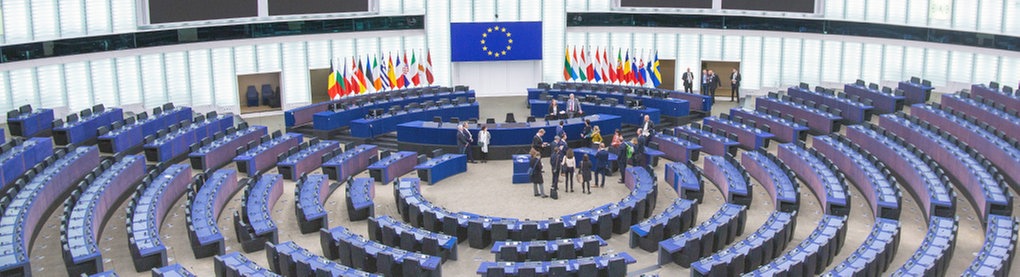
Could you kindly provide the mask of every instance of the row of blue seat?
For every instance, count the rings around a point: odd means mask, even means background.
[[[659,242],[658,265],[664,265],[672,262],[685,267],[690,267],[691,263],[718,251],[734,241],[743,231],[746,215],[747,206],[725,202],[715,214],[695,227],[680,234]]]
[[[243,172],[250,176],[254,176],[271,168],[277,164],[277,160],[279,155],[286,152],[292,147],[298,146],[303,141],[303,135],[296,133],[288,133],[284,134],[279,131],[274,131],[272,136],[262,136],[258,142],[250,142],[243,148],[239,149],[234,161],[239,172]]]
[[[544,118],[548,121],[587,114],[613,114],[621,117],[622,122],[626,124],[637,125],[643,124],[644,116],[649,116],[649,120],[655,124],[659,124],[661,116],[660,109],[642,106],[628,106],[625,104],[616,104],[603,102],[598,96],[591,96],[593,102],[589,102],[589,99],[583,98],[578,99],[580,110],[584,113],[570,114],[566,114],[566,101],[557,102],[557,111],[563,112],[557,115],[549,114],[549,109],[551,106],[551,101],[544,99],[531,99],[527,100],[531,118]],[[540,98],[549,95],[543,94]],[[563,93],[559,96],[566,96]]]
[[[781,143],[789,143],[800,140],[805,140],[809,129],[808,127],[794,121],[792,115],[788,114],[785,115],[778,111],[769,109],[765,107],[758,107],[753,111],[747,110],[738,107],[729,109],[729,120],[743,120],[744,122],[753,121],[757,124],[755,127],[773,134],[773,139]]]
[[[149,136],[155,136],[159,130],[168,128],[172,125],[184,121],[190,121],[192,118],[192,109],[189,107],[175,107],[171,102],[159,107],[154,108],[151,116],[146,112],[137,113],[134,117],[129,117],[121,121],[114,121],[108,126],[99,127],[98,131],[97,144],[102,152],[107,153],[134,152],[141,148],[145,138]]]
[[[753,192],[748,173],[731,155],[725,153],[725,156],[707,156],[704,162],[704,175],[717,186],[728,203],[732,203],[740,205],[749,206],[752,200]]]
[[[984,128],[976,122],[976,118],[968,117],[961,112],[937,105],[916,105],[911,107],[911,115],[931,124],[937,125],[939,129],[950,134],[957,139],[971,146],[977,152],[990,161],[995,168],[999,169],[1006,179],[1008,184],[1015,190],[1020,189],[1020,145],[1015,138],[1009,138],[1005,135],[994,131],[992,127]]]
[[[939,166],[930,161],[925,154],[906,144],[901,139],[897,139],[879,127],[867,123],[863,125],[852,125],[847,128],[846,137],[852,142],[874,156],[891,169],[908,193],[910,193],[921,208],[923,215],[927,218],[933,216],[951,216],[955,214],[955,193],[948,186],[948,178],[944,179],[939,177],[936,171],[942,171]]]
[[[844,173],[846,178],[850,180],[857,188],[871,208],[873,215],[877,217],[892,219],[898,219],[901,212],[901,193],[897,185],[898,183],[887,167],[874,156],[865,151],[842,135],[836,134],[831,134],[827,136],[817,136],[813,138],[813,148],[822,154]]]
[[[160,173],[148,176],[143,180],[143,184],[133,195],[128,207],[126,222],[129,240],[129,249],[134,262],[135,270],[141,272],[158,267],[166,266],[168,261],[167,248],[162,241],[159,232],[162,222],[177,200],[188,191],[192,172],[190,166],[183,164],[173,164]]]
[[[872,230],[861,246],[851,253],[849,257],[826,274],[829,276],[879,276],[886,271],[895,257],[899,244],[901,227],[899,221],[895,219],[883,218],[876,218]]]
[[[490,251],[495,254],[496,261],[520,262],[531,261],[541,261],[575,259],[579,257],[592,257],[601,255],[599,247],[608,245],[601,237],[593,235],[576,238],[553,240],[513,241],[495,241]]]
[[[373,179],[361,177],[363,178],[357,178],[349,179],[347,183],[348,185],[345,190],[345,201],[348,213],[349,220],[354,221],[364,220],[375,215],[375,204],[374,200],[375,194],[375,184]]]
[[[261,95],[254,85],[249,85],[246,90],[245,96],[246,102],[246,107],[256,107],[262,105],[268,106],[272,108],[279,108],[281,104],[279,87],[274,91],[273,87],[269,84],[263,84],[261,87]],[[260,95],[262,100],[260,103]]]
[[[194,169],[204,171],[213,171],[230,163],[235,157],[237,153],[237,149],[246,145],[250,142],[255,141],[268,134],[266,126],[251,126],[250,128],[246,122],[241,122],[236,128],[230,127],[224,132],[218,132],[210,139],[208,137],[192,145],[188,156],[191,164]]]
[[[429,183],[429,185],[434,185],[438,182],[444,179],[460,173],[466,172],[468,159],[466,154],[442,154],[444,155],[435,156],[429,159],[420,154],[418,164],[414,168],[417,172],[419,178]],[[580,163],[580,158],[576,163]],[[578,169],[581,166],[577,165]]]
[[[845,97],[839,97],[831,90],[816,86],[814,91],[810,90],[807,84],[801,82],[801,86],[789,87],[786,93],[792,97],[799,98],[817,103],[820,110],[829,112],[842,117],[842,122],[846,124],[858,124],[869,120],[873,111],[872,100],[867,98],[854,101]]]
[[[475,273],[488,277],[515,276],[596,276],[619,277],[627,276],[629,264],[637,263],[635,259],[626,252],[617,252],[593,257],[585,257],[574,259],[547,261],[513,262],[482,262]]]
[[[680,138],[688,140],[701,146],[701,152],[710,155],[722,156],[728,153],[732,155],[736,154],[737,147],[739,144],[735,135],[728,137],[724,131],[715,132],[713,127],[707,126],[702,128],[700,124],[696,124],[680,126],[673,128],[673,133]]]
[[[792,169],[815,195],[826,214],[839,215],[848,215],[851,203],[850,193],[842,173],[835,168],[828,159],[820,155],[814,148],[807,149],[803,147],[802,142],[795,144],[781,144],[778,149],[778,157],[781,161]]]
[[[377,275],[348,267],[333,261],[329,258],[317,255],[291,241],[275,244],[267,242],[265,247],[267,259],[270,266],[271,271],[286,276],[328,276],[337,277],[341,276],[346,277],[379,277],[382,275]]]
[[[4,199],[4,212],[0,220],[0,275],[9,276],[30,276],[32,272],[30,251],[33,239],[48,217],[47,210],[51,208],[53,203],[60,203],[63,196],[75,187],[76,182],[82,178],[100,162],[98,147],[76,147],[65,150],[58,150],[52,157],[45,159],[52,162],[43,162],[38,175],[31,174],[26,177],[31,179],[27,184],[15,186],[16,192],[5,194]]]
[[[76,113],[67,114],[66,121],[58,119],[53,122],[52,135],[54,142],[58,145],[65,145],[72,144],[79,145],[92,143],[98,137],[98,131],[100,127],[108,126],[114,122],[118,122],[123,120],[123,110],[118,108],[106,109],[101,103],[90,109],[85,109],[76,114]]]
[[[322,229],[319,234],[324,253],[328,253],[325,257],[337,260],[344,265],[370,272],[375,272],[387,276],[428,276],[437,277],[442,276],[441,257],[408,251],[388,246],[379,242],[367,239],[341,226],[337,226],[329,230]]]
[[[155,136],[146,137],[143,147],[148,160],[154,162],[173,162],[189,153],[191,145],[200,141],[208,137],[213,137],[216,133],[224,131],[228,128],[233,127],[233,115],[229,114],[216,116],[215,112],[211,112],[209,117],[199,116],[190,121],[185,121],[180,124],[173,124],[170,128],[158,131]]]
[[[7,113],[7,125],[12,136],[18,136],[27,138],[47,135],[51,132],[52,126],[52,122],[54,119],[54,111],[51,109],[39,108],[41,109],[33,109],[31,105],[24,105],[16,109],[12,110]]]
[[[629,246],[632,248],[639,247],[644,250],[650,252],[656,251],[660,242],[667,238],[673,237],[687,231],[695,225],[698,212],[698,200],[690,200],[682,198],[676,198],[673,203],[662,212],[651,217],[639,223],[630,226],[630,237]]]
[[[7,191],[14,182],[22,177],[27,172],[31,170],[54,153],[52,139],[48,137],[38,137],[25,140],[20,138],[15,138],[10,141],[0,145],[0,191]]]
[[[790,212],[774,211],[759,229],[742,240],[733,244],[729,247],[692,263],[691,268],[691,276],[736,276],[754,270],[780,256],[789,243],[793,239],[793,235],[796,228],[796,211]]]
[[[247,187],[242,198],[242,210],[234,213],[234,227],[238,240],[242,245],[243,250],[247,253],[262,250],[266,241],[278,243],[278,229],[271,216],[277,201],[282,196],[283,186],[283,177],[278,174],[264,174],[254,178],[255,180]]]
[[[277,277],[282,275],[280,275],[264,268],[246,257],[239,252],[232,252],[230,253],[216,256],[214,262],[215,275],[219,277],[227,276],[228,277]]]
[[[334,109],[317,112],[313,115],[313,126],[316,131],[331,131],[349,126],[352,121],[365,118],[369,113],[380,115],[384,109],[388,109],[395,106],[403,107],[408,104],[408,110],[432,106],[430,103],[437,103],[442,99],[447,99],[443,102],[448,103],[453,99],[457,99],[459,97],[472,98],[476,95],[474,90],[460,91],[427,93],[419,95],[409,95],[387,94],[376,96],[381,98],[369,99],[365,98],[361,98],[352,103],[348,103]],[[413,103],[417,103],[417,105],[409,105]]]
[[[853,83],[845,84],[843,94],[852,101],[864,103],[870,101],[874,114],[881,114],[892,113],[901,110],[905,105],[905,91],[898,89],[894,90],[889,87],[883,87],[879,90],[879,85],[874,83],[867,84],[862,80],[858,79]]]
[[[1015,93],[1009,91],[1013,89],[1007,86],[1000,87],[994,82],[988,85],[982,84],[973,84],[971,87],[971,93],[982,98],[990,100],[995,103],[1001,103],[1006,111],[1020,111],[1020,97]]]
[[[318,174],[304,174],[296,181],[295,198],[295,213],[298,223],[300,232],[303,234],[311,233],[327,226],[328,220],[328,214],[324,206],[325,201],[336,187],[341,185],[337,183],[330,183],[326,175]]]
[[[676,162],[665,164],[665,174],[664,178],[667,184],[670,184],[677,193],[680,198],[698,201],[702,201],[704,194],[704,183],[702,170],[689,161],[683,162]],[[655,137],[660,137],[660,134]]]
[[[650,145],[654,144],[658,146],[658,150],[664,153],[664,157],[672,161],[676,162],[697,161],[702,148],[700,145],[692,141],[690,137],[683,134],[679,137],[665,133],[661,133],[651,137]]]
[[[539,89],[546,88],[574,90],[611,91],[619,91],[625,94],[650,95],[661,98],[666,97],[675,98],[688,101],[692,112],[709,113],[714,103],[714,98],[707,95],[688,93],[681,91],[658,88],[651,88],[640,86],[635,86],[620,84],[598,84],[588,83],[558,82],[551,85],[541,83],[537,84]]]
[[[747,151],[742,153],[741,162],[747,173],[760,183],[768,194],[776,210],[789,213],[799,210],[800,196],[799,184],[795,182],[796,178],[792,170],[785,164],[779,161],[777,157],[763,150],[760,149],[756,151]]]
[[[179,264],[174,264],[166,266],[152,269],[152,277],[194,277],[198,276],[189,271]]]
[[[769,263],[760,267],[748,274],[754,276],[770,276],[781,275],[798,276],[817,275],[822,273],[839,251],[845,240],[847,225],[847,216],[824,215],[812,233],[793,249]]]
[[[331,179],[337,181],[347,180],[349,177],[354,176],[367,169],[367,167],[378,160],[378,146],[369,144],[362,144],[355,147],[346,147],[342,151],[338,149],[324,156],[321,167],[323,172]]]
[[[889,114],[880,117],[880,126],[898,136],[903,138],[920,150],[924,152],[940,165],[960,191],[971,201],[979,217],[983,219],[989,214],[995,214],[1008,216],[1012,214],[1012,197],[1005,186],[1001,175],[988,161],[981,157],[968,146],[940,131],[933,131],[927,128],[938,128],[925,122],[921,122],[915,117],[904,115],[896,116]]]
[[[458,242],[457,238],[445,234],[434,232],[411,226],[408,224],[388,216],[382,216],[369,218],[368,231],[370,239],[377,241],[389,246],[398,247],[407,251],[418,252],[443,258],[443,260],[457,260],[458,252],[456,247]]]
[[[188,233],[192,249],[196,258],[204,258],[225,253],[225,239],[218,226],[217,220],[234,194],[247,185],[250,179],[245,179],[239,182],[237,178],[237,171],[232,169],[222,169],[212,173],[206,178],[203,173],[196,181],[188,194],[188,205],[186,210],[186,220],[188,227]]]
[[[91,274],[103,271],[103,260],[98,244],[101,227],[117,209],[120,203],[143,177],[146,173],[146,165],[144,155],[130,155],[122,158],[114,163],[112,159],[103,160],[78,186],[65,201],[61,227],[61,238],[64,261],[70,276],[77,276],[83,274]],[[89,176],[94,176],[94,180],[90,180]]]
[[[339,142],[330,140],[321,140],[314,138],[307,142],[303,142],[297,146],[289,148],[286,154],[281,153],[277,158],[277,169],[284,179],[291,180],[295,180],[304,174],[319,168],[321,166],[322,156],[335,150],[340,148]]]
[[[355,119],[350,122],[350,135],[355,138],[370,139],[393,132],[398,130],[398,125],[408,122],[417,121],[426,121],[439,117],[441,121],[456,118],[472,119],[479,117],[480,104],[476,102],[470,102],[466,103],[446,98],[437,99],[438,104],[435,106],[428,106],[420,108],[414,108],[406,110],[393,111],[375,116]],[[444,104],[451,102],[453,104]]]
[[[1006,111],[1006,107],[1001,103],[996,103],[989,99],[985,99],[981,97],[964,92],[956,94],[943,94],[941,100],[940,105],[960,112],[968,116],[972,116],[981,122],[985,123],[1004,133],[1007,137],[1014,138],[1020,138],[1020,117],[1015,110]]]
[[[779,96],[773,93],[766,96],[756,98],[755,104],[756,109],[760,108],[764,108],[769,111],[779,112],[782,118],[786,118],[799,124],[809,128],[808,132],[815,135],[823,135],[839,131],[841,124],[842,117],[817,108],[810,101],[806,104],[801,98],[793,99],[786,95]]]
[[[715,131],[725,133],[727,137],[737,142],[742,149],[749,150],[754,150],[760,148],[767,148],[769,144],[769,140],[775,137],[771,132],[771,127],[763,125],[761,127],[757,126],[757,120],[740,118],[734,119],[730,119],[729,115],[724,113],[717,117],[707,117],[703,119],[704,126],[712,127]]]
[[[986,232],[984,244],[980,251],[967,269],[963,273],[964,276],[1006,276],[1010,275],[1010,271],[1014,257],[1017,243],[1017,234],[1020,229],[1020,223],[1014,217],[990,214],[985,221],[986,223]]]
[[[674,117],[681,117],[688,116],[692,110],[691,105],[687,100],[669,97],[667,93],[662,92],[657,95],[631,93],[631,90],[610,86],[596,85],[592,87],[566,88],[528,88],[528,100],[540,99],[540,95],[545,94],[555,97],[562,95],[574,94],[576,98],[586,98],[590,97],[604,99],[614,99],[619,103],[627,104],[630,106],[643,106],[658,109],[663,116]],[[637,101],[641,105],[628,104],[627,101]]]
[[[117,273],[113,270],[109,270],[109,271],[100,272],[95,274],[87,275],[89,277],[118,277]],[[87,276],[85,275],[80,275],[83,276]]]
[[[285,125],[288,131],[295,127],[299,127],[312,122],[314,114],[330,110],[338,110],[338,106],[343,106],[356,105],[360,102],[370,102],[374,99],[399,98],[405,98],[418,97],[424,94],[434,94],[440,92],[440,87],[436,86],[420,87],[378,92],[366,94],[349,95],[340,99],[321,102],[299,107],[285,111],[284,114]],[[452,92],[454,88],[446,87],[442,89]]]
[[[956,242],[959,224],[957,217],[952,217],[930,216],[929,221],[928,230],[918,248],[910,257],[901,268],[892,273],[893,276],[944,276],[952,258],[954,248]]]

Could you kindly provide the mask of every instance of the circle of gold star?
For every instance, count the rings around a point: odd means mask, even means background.
[[[481,48],[484,53],[489,56],[495,57],[506,56],[508,51],[511,50],[513,41],[511,32],[507,32],[507,28],[496,25],[486,29],[486,31],[481,34],[482,39],[480,41]],[[499,37],[501,36],[505,36],[507,42],[505,47],[502,49],[497,49],[488,47],[487,40],[491,36]]]

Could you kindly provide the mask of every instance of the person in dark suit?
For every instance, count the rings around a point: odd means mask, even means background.
[[[694,92],[692,90],[694,77],[695,77],[691,71],[689,67],[688,67],[686,72],[683,73],[682,78],[684,88],[684,92],[690,93]]]
[[[591,137],[593,133],[591,122],[588,118],[584,120],[585,125],[580,136],[582,140],[582,147],[591,147],[591,141],[592,143]]]
[[[599,148],[595,155],[595,185],[598,187],[605,187],[606,176],[609,171],[609,152],[604,144],[600,143],[598,146]],[[599,181],[599,177],[601,177],[601,184]]]
[[[573,93],[571,93],[567,101],[565,110],[570,118],[571,118],[577,115],[582,115],[583,111],[579,101],[575,97]]]
[[[467,155],[468,160],[473,163],[469,149],[470,144],[471,140],[471,136],[466,127],[465,125],[458,125],[457,128],[458,131],[457,136],[457,143],[461,154]]]
[[[564,141],[566,140],[565,136],[566,134],[564,130],[565,124],[565,120],[560,120],[559,123],[556,128],[556,132],[555,135],[561,137]]]
[[[562,141],[559,136],[556,136],[553,145],[553,149],[549,159],[550,159],[550,163],[552,176],[552,180],[550,188],[550,195],[555,199],[558,194],[556,193],[558,186],[559,176],[561,172],[562,152],[560,145]]]
[[[650,120],[650,116],[646,114],[645,116],[644,114],[643,122],[641,126],[641,130],[643,130],[643,132],[639,132],[639,135],[650,136],[654,131],[654,124],[655,123]]]
[[[588,155],[583,155],[581,163],[580,172],[582,179],[582,194],[591,194],[591,187],[590,183],[592,178],[592,164],[589,159]]]
[[[734,101],[739,100],[740,97],[739,90],[741,79],[741,75],[737,69],[733,67],[730,77],[732,93],[731,96],[730,101]]]
[[[543,168],[541,160],[541,156],[538,152],[532,151],[531,155],[530,164],[530,180],[533,184],[534,196],[546,198],[549,197],[545,194],[543,186]]]
[[[716,91],[717,89],[720,85],[721,84],[718,76],[713,70],[709,70],[709,86],[708,84],[709,90],[709,95],[713,97],[713,99],[716,95]]]
[[[545,133],[545,129],[539,129],[535,136],[534,135],[533,140],[531,146],[531,153],[538,153],[539,156],[543,155],[540,153],[544,152],[545,147],[549,145],[542,140],[542,135],[543,137]]]
[[[550,104],[548,110],[548,115],[553,116],[553,117],[558,116],[559,112],[561,111],[558,107],[558,105],[557,100],[553,99],[551,101],[550,99]]]
[[[653,169],[651,167],[651,160],[647,153],[646,147],[647,147],[651,137],[644,135],[639,135],[637,138],[637,146],[635,146],[634,165],[639,166],[645,169],[654,180],[655,174]]]

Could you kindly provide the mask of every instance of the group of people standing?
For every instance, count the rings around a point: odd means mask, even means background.
[[[464,122],[457,126],[457,140],[458,148],[461,154],[465,154],[470,163],[476,163],[469,145],[475,141],[469,130],[468,123]],[[481,163],[487,163],[488,148],[491,137],[487,126],[483,125],[478,133],[478,140],[477,142],[480,147],[481,157]]]
[[[712,70],[702,70],[701,79],[701,87],[700,91],[702,95],[706,95],[715,97],[715,92],[721,85],[721,81],[718,75]],[[737,69],[733,68],[730,77],[730,82],[732,93],[730,97],[730,101],[735,101],[740,98],[739,90],[742,77]],[[683,73],[682,78],[685,93],[692,93],[693,84],[695,77],[690,68],[687,68],[687,71]]]

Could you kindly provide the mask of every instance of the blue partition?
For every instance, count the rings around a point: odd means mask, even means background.
[[[644,116],[648,115],[651,121],[656,124],[660,123],[661,113],[659,109],[647,107],[629,107],[623,104],[612,105],[595,103],[581,101],[581,110],[585,114],[610,114],[620,116],[623,123],[634,125],[639,125],[643,123]],[[528,102],[530,109],[530,115],[536,118],[545,118],[549,113],[550,101],[534,99],[529,99]],[[558,111],[566,111],[566,102],[557,102]],[[566,114],[562,114],[561,116],[566,116]]]
[[[965,276],[1006,276],[1010,275],[1010,271],[1015,254],[1015,250],[1017,242],[1017,234],[1020,229],[1020,223],[1014,218],[1007,216],[996,215],[992,214],[985,220],[986,224],[986,232],[984,244],[977,256],[963,274]]]
[[[163,242],[159,231],[163,221],[178,199],[188,191],[191,178],[191,168],[184,164],[175,164],[168,167],[161,173],[153,177],[138,190],[134,194],[131,201],[128,205],[127,220],[127,229],[130,242],[129,249],[133,259],[135,270],[141,272],[157,267],[166,266],[168,262],[167,249]]]
[[[830,113],[840,116],[845,124],[858,124],[863,122],[869,120],[871,111],[875,108],[873,106],[864,104],[859,102],[852,101],[846,98],[840,98],[833,95],[828,95],[820,93],[816,91],[812,91],[807,88],[801,87],[788,87],[787,94],[792,97],[799,98],[812,101],[820,105],[826,105],[831,108],[840,110],[842,112],[837,114],[834,110],[830,110]]]
[[[1006,111],[1020,111],[1020,96],[1003,91],[1001,88],[988,86],[983,84],[975,84],[971,86],[971,92],[974,96],[978,96],[991,101],[994,103],[1002,103],[1006,107]],[[925,91],[926,95],[930,98],[931,87],[915,84],[917,83],[906,83],[908,84],[900,83],[901,88],[906,87],[911,90],[918,90]],[[923,103],[926,101],[918,102],[908,102],[908,104]]]
[[[763,108],[772,111],[779,111],[782,115],[797,119],[801,125],[805,125],[810,129],[809,132],[815,135],[823,135],[838,131],[840,127],[841,116],[822,111],[814,107],[810,107],[805,105],[769,97],[758,97],[755,102],[756,104],[756,109]]]
[[[582,97],[593,96],[601,98],[610,98],[615,99],[620,103],[624,103],[629,99],[639,100],[643,106],[658,109],[662,116],[679,117],[689,116],[691,109],[691,104],[686,100],[678,98],[665,97],[655,97],[647,95],[642,95],[620,92],[627,90],[605,86],[606,91],[579,90],[565,89],[544,89],[528,88],[528,99],[538,99],[541,94],[547,94],[555,98],[561,95],[575,94],[575,97]]]
[[[462,173],[467,171],[467,156],[463,154],[445,154],[438,157],[434,157],[414,167],[417,172],[419,177],[429,183],[429,185],[433,185],[441,180],[457,174]]]
[[[708,155],[722,156],[727,154],[734,155],[740,143],[722,135],[701,129],[695,128],[690,125],[683,125],[685,126],[674,127],[674,133],[678,136],[690,141],[701,146],[701,151]]]
[[[808,127],[779,116],[781,113],[776,112],[769,114],[767,108],[761,108],[756,111],[750,111],[739,108],[733,108],[729,110],[729,120],[754,120],[757,124],[757,128],[764,130],[767,125],[770,133],[774,135],[772,139],[774,139],[782,143],[789,143],[801,140],[805,140],[807,136]]]
[[[651,138],[651,142],[658,144],[658,150],[664,153],[663,157],[675,162],[679,162],[696,161],[702,148],[701,145],[692,142],[686,139],[665,134],[657,134]]]
[[[774,135],[770,133],[744,123],[733,121],[727,118],[709,117],[705,117],[703,121],[704,126],[708,126],[717,130],[721,130],[728,134],[732,134],[736,136],[736,140],[740,145],[740,147],[746,150],[754,150],[760,148],[767,148],[769,139],[773,139]]]
[[[196,192],[189,193],[188,209],[186,209],[186,220],[188,224],[188,233],[192,249],[196,258],[204,258],[225,253],[224,236],[220,231],[217,223],[220,216],[233,195],[246,185],[238,182],[236,170],[228,169],[223,169],[212,173],[204,180],[199,180],[194,184]]]
[[[940,101],[941,106],[954,110],[965,115],[974,117],[978,122],[982,122],[994,127],[995,130],[1003,132],[1007,137],[1014,138],[1020,138],[1020,117],[1013,111],[1007,112],[1003,103],[992,102],[993,100],[983,98],[983,102],[972,98],[966,98],[960,95],[943,94]]]
[[[911,105],[919,103],[924,103],[928,101],[934,88],[932,86],[921,83],[914,82],[913,79],[909,81],[903,81],[899,82],[897,88],[904,91],[905,97],[905,105]],[[977,91],[973,88],[972,86],[972,91]]]
[[[892,113],[901,110],[905,103],[906,97],[900,93],[896,94],[888,93],[867,87],[866,88],[862,82],[859,84],[844,84],[844,91],[847,95],[856,97],[862,99],[869,99],[872,103],[875,114],[881,114]]]

